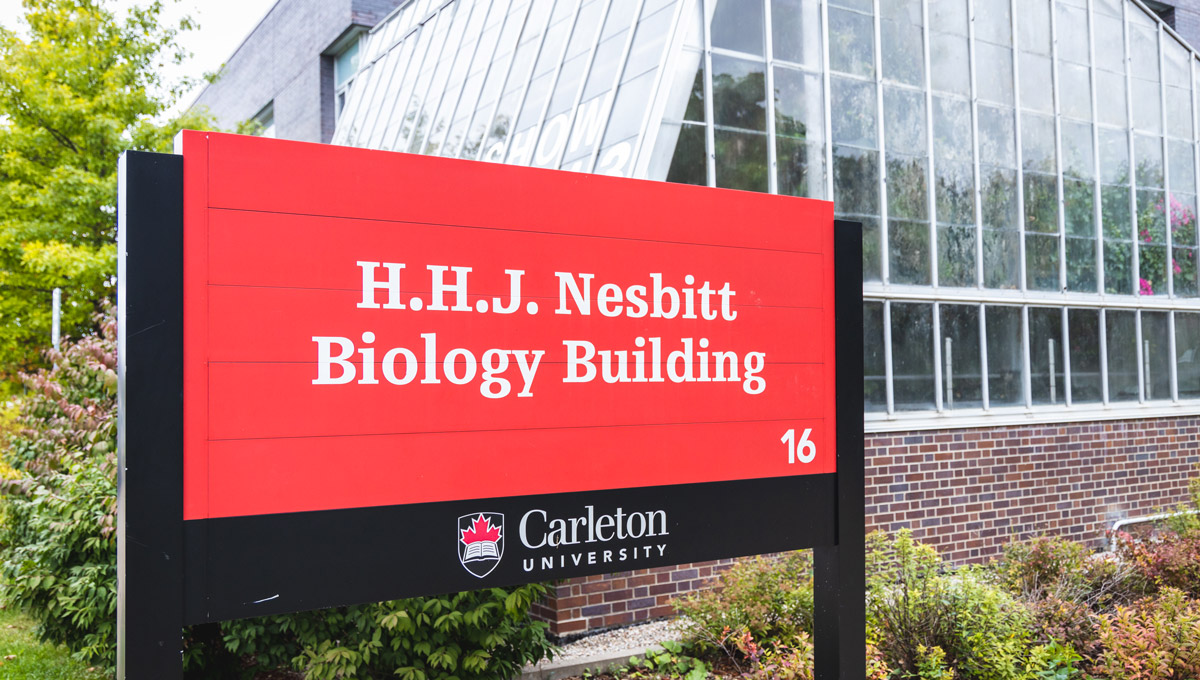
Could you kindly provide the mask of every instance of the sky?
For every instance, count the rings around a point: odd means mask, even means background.
[[[194,55],[178,70],[173,70],[166,74],[170,77],[202,77],[205,73],[216,71],[228,58],[274,4],[276,0],[180,0],[176,2],[165,0],[165,16],[171,21],[190,14],[199,24],[199,30],[184,33],[180,43]],[[19,30],[22,11],[20,0],[0,0],[0,25]],[[131,6],[149,4],[144,0],[108,0],[107,4],[117,9],[119,15]],[[199,87],[181,98],[175,110],[185,109],[199,93]]]

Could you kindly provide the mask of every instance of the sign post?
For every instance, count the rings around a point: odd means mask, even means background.
[[[122,158],[120,216],[120,417],[118,678],[179,677],[179,627],[184,625],[811,547],[816,550],[817,677],[855,678],[863,663],[863,540],[861,246],[859,226],[832,221],[832,204],[802,199],[220,134],[184,132],[181,157],[131,153]]]

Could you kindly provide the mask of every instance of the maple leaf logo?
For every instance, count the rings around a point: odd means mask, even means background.
[[[501,535],[501,527],[493,527],[489,518],[487,518],[481,513],[476,519],[472,521],[470,529],[461,529],[461,542],[467,545],[479,542],[495,542],[499,540]]]

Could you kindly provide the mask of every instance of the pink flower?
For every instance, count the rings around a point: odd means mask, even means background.
[[[1154,293],[1151,282],[1144,278],[1140,278],[1140,288],[1139,295],[1153,295]]]
[[[1178,274],[1182,273],[1182,269],[1180,265],[1176,262],[1174,258],[1172,258],[1172,265],[1174,273]]]

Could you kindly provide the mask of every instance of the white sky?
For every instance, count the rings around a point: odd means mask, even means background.
[[[184,65],[182,71],[166,73],[168,77],[200,77],[205,73],[215,71],[227,60],[242,41],[264,16],[276,0],[180,0],[176,2],[166,0],[164,15],[168,20],[176,21],[184,15],[190,15],[199,23],[199,29],[182,34],[181,42],[193,55]],[[0,0],[0,25],[17,30],[23,28],[19,20],[23,12],[20,0]],[[149,4],[144,0],[107,0],[106,4],[116,9],[119,16],[131,6]],[[186,107],[198,94],[198,89],[182,97],[178,108]]]

